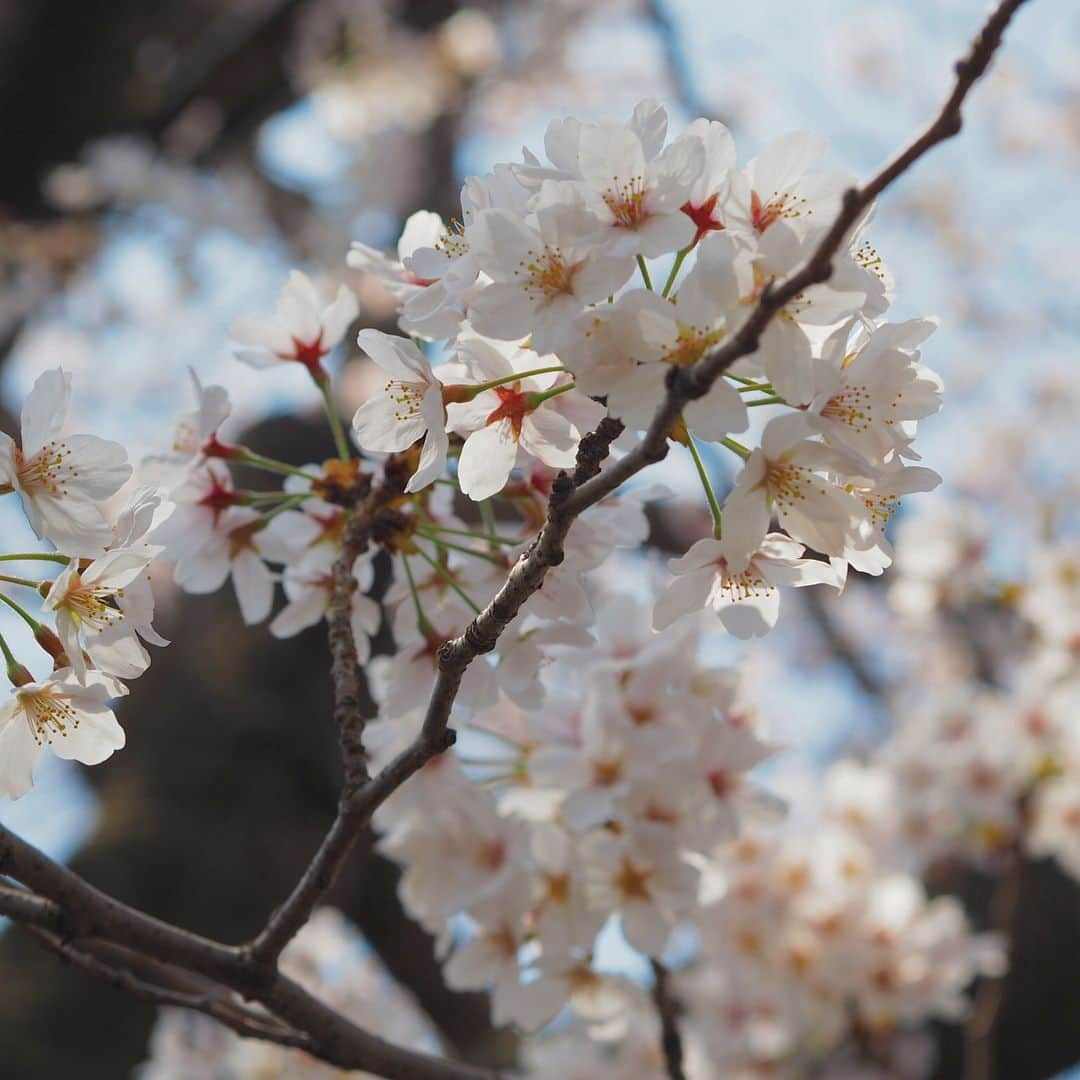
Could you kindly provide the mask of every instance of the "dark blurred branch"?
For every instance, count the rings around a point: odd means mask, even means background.
[[[654,982],[652,995],[661,1028],[661,1044],[667,1073],[669,1080],[687,1080],[683,1065],[683,1044],[678,1022],[679,1005],[671,990],[669,972],[661,963],[653,959],[651,963]]]
[[[975,995],[973,1010],[965,1030],[964,1080],[995,1080],[995,1043],[996,1029],[1006,994],[1008,970],[999,977],[984,979],[979,985]],[[991,901],[990,915],[993,928],[1011,943],[1015,940],[1015,924],[1020,907],[1024,865],[1024,854],[1018,841],[1008,853],[1007,864],[997,882]]]
[[[672,84],[678,102],[692,120],[701,117],[715,119],[709,106],[699,95],[691,67],[691,62],[683,43],[679,28],[672,16],[666,0],[643,0],[643,11],[653,28],[662,48]]]
[[[833,617],[826,600],[819,595],[819,589],[802,589],[800,597],[806,612],[814,623],[824,644],[835,658],[845,666],[861,690],[869,696],[874,697],[887,704],[889,689],[887,683],[868,666],[860,649],[848,637]]]

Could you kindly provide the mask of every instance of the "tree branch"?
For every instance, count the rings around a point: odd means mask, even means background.
[[[103,893],[0,825],[0,873],[33,888],[38,896],[4,886],[0,910],[20,923],[25,915],[30,924],[80,954],[89,955],[85,939],[100,940],[204,976],[249,1000],[257,1001],[290,1030],[309,1037],[309,1053],[341,1068],[363,1070],[394,1080],[497,1080],[498,1073],[399,1048],[369,1033],[311,995],[294,980],[257,962],[249,948],[232,948],[162,922]],[[113,977],[100,970],[100,977]]]

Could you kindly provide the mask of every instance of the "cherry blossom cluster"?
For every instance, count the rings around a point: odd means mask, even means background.
[[[399,327],[415,340],[364,330],[359,344],[387,375],[384,394],[365,403],[353,420],[356,442],[369,451],[403,451],[423,438],[423,451],[409,490],[420,490],[443,474],[452,455],[459,489],[477,502],[499,495],[517,469],[572,466],[578,440],[605,411],[625,424],[627,448],[654,416],[673,368],[690,366],[737,331],[764,289],[805,262],[840,205],[849,177],[812,170],[825,148],[808,132],[785,135],[740,169],[730,133],[718,122],[699,120],[668,142],[665,110],[646,100],[627,122],[553,121],[545,136],[546,163],[526,149],[523,162],[468,181],[462,191],[462,219],[447,225],[427,211],[409,218],[394,257],[354,243],[349,264],[379,276],[400,303]],[[939,409],[941,381],[919,361],[919,347],[934,329],[933,319],[888,323],[893,280],[865,236],[871,213],[857,223],[827,283],[806,288],[767,327],[755,352],[728,369],[705,396],[688,404],[670,435],[694,457],[714,519],[714,532],[671,565],[676,579],[657,604],[658,627],[703,604],[717,611],[726,628],[741,637],[762,635],[776,622],[780,585],[843,584],[848,567],[878,575],[892,557],[882,529],[900,495],[934,488],[940,478],[925,467],[909,465],[917,421]],[[740,459],[741,472],[722,506],[697,453],[701,441],[719,444]],[[749,429],[755,406],[771,410],[754,450],[732,437]],[[445,340],[451,361],[433,368],[415,341]],[[807,546],[827,561],[803,558]]]
[[[12,693],[0,706],[0,796],[19,798],[32,788],[34,769],[47,747],[63,758],[94,766],[125,745],[125,736],[109,703],[129,692],[124,682],[143,673],[151,661],[143,643],[168,644],[153,628],[154,601],[148,568],[163,548],[148,538],[172,508],[159,491],[147,487],[129,491],[125,502],[112,500],[133,474],[123,446],[91,435],[64,433],[72,378],[59,367],[41,374],[23,403],[19,440],[0,433],[0,494],[16,494],[31,529],[53,550],[22,552],[0,551],[0,583],[21,588],[38,609],[38,617],[21,602],[0,591],[0,600],[27,624],[40,651],[28,664],[17,658],[3,635],[0,640]],[[42,567],[54,569],[56,577],[42,576]],[[14,568],[29,576],[5,572]]]
[[[784,805],[749,775],[774,752],[734,674],[703,662],[703,635],[721,629],[741,638],[761,637],[778,622],[780,586],[845,585],[850,571],[879,576],[894,557],[884,529],[900,497],[938,484],[913,448],[918,421],[940,408],[941,381],[919,359],[934,320],[887,321],[894,283],[866,236],[869,213],[853,227],[826,282],[806,288],[770,321],[757,346],[687,405],[667,435],[695,466],[713,529],[672,562],[655,599],[637,600],[612,587],[612,565],[633,566],[651,583],[640,554],[656,489],[621,489],[576,517],[558,561],[487,652],[466,668],[452,707],[458,750],[435,758],[375,812],[381,848],[404,868],[400,894],[408,913],[438,937],[451,987],[490,990],[494,1021],[534,1033],[558,1018],[562,1033],[530,1048],[535,1076],[557,1075],[566,1058],[592,1062],[584,1076],[650,1076],[662,1067],[640,984],[597,965],[601,936],[616,925],[630,948],[658,962],[688,928],[700,939],[694,969],[678,979],[693,996],[687,1068],[704,1078],[719,1060],[748,1071],[820,1059],[860,1030],[888,1032],[963,1013],[963,989],[1001,959],[950,900],[927,900],[911,865],[882,856],[852,813],[834,812],[812,832],[766,833]],[[825,147],[808,133],[785,135],[740,169],[727,128],[701,119],[669,141],[664,110],[644,101],[627,122],[561,120],[548,127],[544,152],[465,183],[460,223],[421,211],[407,221],[395,257],[354,243],[349,265],[379,277],[398,301],[400,335],[363,328],[356,341],[386,379],[352,417],[352,446],[334,402],[331,357],[359,313],[347,285],[329,291],[297,269],[283,286],[275,315],[238,318],[230,331],[237,358],[260,369],[299,365],[323,400],[338,456],[316,464],[280,462],[224,437],[232,406],[223,388],[193,379],[194,409],[180,418],[167,451],[142,463],[140,494],[117,516],[102,506],[130,477],[123,448],[85,436],[60,438],[67,377],[47,372],[25,403],[21,445],[4,444],[4,490],[20,493],[30,522],[64,568],[53,583],[3,577],[38,590],[58,620],[55,634],[19,607],[57,669],[40,683],[4,647],[14,692],[0,716],[0,793],[22,795],[43,745],[93,765],[124,743],[108,703],[149,661],[139,637],[155,643],[146,568],[160,555],[172,561],[174,583],[189,593],[213,593],[231,579],[243,620],[286,638],[335,614],[336,572],[361,495],[403,481],[375,511],[352,567],[349,623],[379,711],[364,737],[376,769],[415,740],[439,673],[439,652],[482,613],[543,528],[559,473],[576,468],[583,438],[608,419],[621,429],[614,455],[632,450],[666,398],[672,372],[694,365],[737,332],[764,291],[805,263],[839,208],[848,177],[813,170]],[[282,1055],[165,1015],[147,1076],[208,1056],[239,1075],[281,1067]],[[853,804],[887,789],[927,813],[935,803],[891,775],[863,774],[848,764],[843,797]],[[731,454],[740,471],[721,499],[698,448],[705,442]],[[371,642],[385,622],[397,649],[374,657]],[[275,476],[278,489],[243,486],[254,472]],[[345,980],[342,1009],[365,1012]]]
[[[945,513],[919,515],[904,522],[899,534],[898,574],[890,592],[894,605],[920,638],[945,658],[923,665],[905,700],[898,703],[895,729],[855,785],[858,813],[893,834],[890,841],[907,849],[911,866],[926,867],[936,858],[961,856],[993,872],[1020,849],[1032,857],[1053,856],[1068,873],[1080,879],[1080,733],[1074,720],[1080,713],[1080,550],[1067,540],[1048,541],[1033,547],[1025,580],[996,581],[988,560],[992,536],[976,509],[959,504]],[[948,660],[948,627],[971,612],[997,607],[1012,615],[1009,635],[986,662],[996,681],[980,684],[967,665]]]

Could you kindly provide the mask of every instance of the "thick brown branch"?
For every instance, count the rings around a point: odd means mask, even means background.
[[[310,1050],[312,1043],[307,1035],[275,1024],[271,1017],[261,1015],[236,1004],[211,996],[188,993],[146,981],[123,967],[115,966],[45,930],[30,927],[30,932],[46,947],[67,963],[141,1000],[160,1007],[174,1007],[204,1013],[243,1037],[272,1042],[288,1047]]]
[[[406,1050],[376,1037],[306,992],[297,982],[256,962],[249,949],[232,948],[162,922],[107,896],[0,825],[0,874],[21,882],[39,894],[35,899],[52,902],[55,911],[46,904],[26,904],[29,898],[5,886],[5,914],[28,914],[35,928],[55,917],[56,926],[40,930],[82,954],[85,939],[109,943],[205,977],[248,999],[261,1003],[286,1029],[307,1035],[311,1054],[344,1069],[357,1069],[400,1080],[495,1080],[497,1073]]]
[[[407,475],[400,460],[392,456],[387,462],[381,484],[365,492],[363,476],[356,495],[361,496],[343,533],[341,550],[334,564],[328,638],[331,654],[331,673],[334,695],[333,715],[338,732],[344,771],[344,783],[338,812],[330,829],[291,894],[275,912],[251,946],[256,962],[272,968],[286,945],[307,922],[316,906],[329,889],[367,821],[358,819],[351,808],[357,794],[371,785],[363,739],[367,717],[367,702],[351,622],[353,596],[357,586],[354,571],[356,560],[367,551],[378,515],[403,493]]]

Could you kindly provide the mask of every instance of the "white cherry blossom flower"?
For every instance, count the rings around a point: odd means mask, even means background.
[[[669,567],[676,577],[657,601],[654,612],[655,629],[664,629],[680,616],[707,608],[715,612],[726,630],[742,639],[762,636],[776,625],[780,604],[779,585],[796,587],[823,584],[839,589],[843,585],[842,574],[828,562],[802,558],[805,547],[780,533],[769,533],[745,563],[741,549],[734,552],[735,566],[743,564],[741,569],[733,569],[729,553],[730,545],[721,540],[706,538],[697,541],[682,557],[669,561]]]
[[[111,536],[111,528],[99,504],[116,493],[132,474],[123,446],[91,435],[62,435],[72,377],[59,368],[42,372],[24,401],[21,417],[21,444],[0,431],[0,492],[17,491],[34,532],[71,556],[93,557],[103,552]]]
[[[200,594],[216,592],[231,575],[242,618],[247,626],[263,621],[270,613],[273,604],[274,576],[265,562],[265,558],[281,561],[280,553],[274,544],[273,535],[264,531],[264,518],[251,508],[243,506],[232,506],[219,515],[205,543],[179,560],[174,571],[175,583],[186,592]]]
[[[137,579],[144,578],[151,561],[163,549],[144,544],[141,550],[121,548],[110,550],[80,571],[78,560],[73,560],[55,579],[44,601],[44,610],[56,612],[57,630],[76,678],[84,684],[88,674],[80,633],[95,665],[106,673],[123,678],[135,678],[149,667],[150,659],[139,640],[140,635],[155,642],[162,641],[150,624],[153,613],[152,598],[147,612],[144,594],[136,594],[134,605],[124,596]]]
[[[826,151],[825,141],[811,132],[797,131],[780,137],[769,145],[742,170],[732,174],[730,195],[726,208],[726,226],[741,242],[755,244],[775,223],[782,222],[802,235],[829,225],[839,209],[843,191],[855,184],[854,179],[844,174],[816,173],[807,171]]]
[[[917,347],[936,327],[935,320],[918,319],[899,324],[883,324],[859,335],[849,348],[847,326],[831,336],[814,368],[814,390],[805,415],[814,419],[813,426],[829,444],[850,448],[875,464],[883,463],[891,454],[904,451],[914,438],[916,422],[941,409],[941,380],[917,361]]]
[[[599,910],[619,913],[623,931],[629,943],[649,956],[660,956],[673,928],[694,905],[698,874],[671,845],[665,829],[640,823],[631,835],[625,832],[618,836],[602,831],[593,832],[581,843],[590,905]]]
[[[316,382],[323,382],[327,377],[321,362],[342,339],[359,310],[355,296],[346,285],[340,285],[334,298],[329,304],[325,303],[314,283],[301,271],[293,269],[279,296],[276,317],[246,316],[236,319],[230,329],[237,358],[255,368],[271,367],[282,362],[296,362],[306,367]]]
[[[282,584],[288,603],[271,621],[269,628],[272,635],[279,638],[291,637],[329,616],[333,595],[333,568],[338,554],[331,546],[323,544],[313,547],[300,561],[287,565],[282,574]],[[362,556],[355,561],[353,572],[357,584],[350,597],[352,635],[359,663],[366,663],[370,656],[370,639],[378,630],[381,620],[381,606],[363,593],[373,584],[374,572],[371,561]]]
[[[46,747],[62,758],[93,766],[102,762],[125,745],[125,735],[110,707],[110,700],[127,692],[117,680],[98,672],[89,671],[82,684],[70,668],[64,668],[51,674],[48,678],[14,687],[10,697],[0,705],[0,795],[18,799],[32,788],[34,768]]]
[[[841,557],[850,549],[859,547],[870,528],[870,519],[864,503],[846,487],[823,474],[866,476],[870,466],[855,455],[806,438],[806,419],[800,414],[791,414],[771,419],[763,432],[761,446],[751,453],[723,507],[725,555],[732,570],[740,572],[764,540],[772,513],[776,513],[783,528],[793,537],[825,555]]]
[[[522,455],[528,455],[556,469],[573,467],[580,438],[598,424],[607,410],[576,391],[567,376],[554,371],[533,376],[525,373],[555,366],[555,358],[539,356],[531,350],[497,346],[473,336],[459,345],[459,354],[469,381],[476,385],[503,380],[502,384],[480,392],[469,401],[447,405],[448,427],[467,437],[458,462],[458,477],[462,492],[478,502],[499,492]]]
[[[619,290],[634,272],[633,258],[598,253],[588,237],[595,224],[587,207],[573,190],[550,182],[542,188],[535,213],[525,218],[503,209],[486,210],[478,215],[471,230],[473,249],[478,265],[493,281],[473,297],[469,309],[470,322],[479,333],[509,341],[520,341],[531,335],[533,348],[542,353],[554,352],[567,343],[574,319],[591,303],[600,302]]]
[[[728,128],[720,122],[699,118],[686,127],[686,136],[701,139],[704,153],[704,168],[692,184],[686,200],[681,209],[691,220],[696,230],[692,241],[695,245],[710,232],[725,229],[724,209],[728,196],[732,171],[736,163],[736,153],[733,139]]]
[[[424,437],[418,468],[405,487],[408,492],[418,491],[432,483],[445,469],[448,447],[442,385],[436,377],[428,361],[412,341],[389,335],[373,329],[360,331],[357,342],[389,377],[381,393],[361,405],[353,418],[352,429],[357,444],[365,449],[383,452],[401,452]]]

